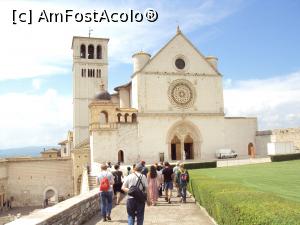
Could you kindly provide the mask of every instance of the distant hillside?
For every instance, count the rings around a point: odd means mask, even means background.
[[[31,147],[14,148],[4,149],[0,149],[0,158],[11,157],[29,156],[33,157],[40,156],[40,152],[41,152],[45,149],[53,148],[58,148],[58,146],[29,146]]]

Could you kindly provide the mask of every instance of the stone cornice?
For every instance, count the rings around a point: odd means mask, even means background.
[[[76,62],[77,65],[86,66],[99,66],[108,65],[108,63],[101,62],[97,63],[99,62],[88,62],[76,61],[75,59],[74,64]]]
[[[195,112],[197,113],[189,112],[176,112],[172,113],[158,112],[140,112],[138,113],[139,117],[149,117],[158,116],[162,117],[171,116],[183,117],[190,116],[211,116],[224,117],[225,114],[223,113],[203,113]]]
[[[10,157],[12,158],[6,158],[7,162],[22,162],[39,161],[68,161],[72,159],[69,157],[65,157],[51,158],[35,157],[12,157],[14,158]]]
[[[206,77],[219,77],[221,76],[217,74],[213,74],[197,73],[192,73],[176,72],[169,72],[153,71],[149,71],[147,72],[143,72],[140,74],[149,75],[153,75],[151,76],[160,75],[177,75],[182,76],[182,75],[187,76],[191,76],[195,77],[193,76],[199,77],[197,76]],[[139,73],[140,73],[139,71],[135,73],[130,77],[133,78]]]

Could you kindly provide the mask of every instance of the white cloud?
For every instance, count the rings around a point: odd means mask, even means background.
[[[295,127],[300,126],[300,71],[287,75],[274,77],[267,79],[261,79],[232,82],[230,87],[225,87],[224,92],[225,110],[227,116],[254,116],[258,117],[259,130],[288,127]]]
[[[1,129],[0,136],[0,148],[4,148],[25,146],[54,145],[66,136],[66,132],[72,127],[72,101],[71,96],[62,96],[58,95],[57,91],[53,89],[48,89],[47,91],[40,95],[21,93],[10,93],[0,96],[0,101],[1,105],[6,107],[1,107],[0,118],[0,125]]]
[[[240,5],[239,1],[233,0],[228,0],[221,3],[209,0],[197,1],[192,1],[188,4],[185,4],[181,1],[121,1],[117,3],[110,1],[101,1],[101,5],[96,1],[27,1],[17,1],[8,0],[0,2],[0,20],[1,30],[5,31],[5,35],[0,36],[1,43],[5,43],[1,46],[1,52],[0,56],[1,64],[1,69],[0,80],[45,76],[56,74],[71,74],[71,68],[70,66],[72,58],[71,43],[73,35],[88,35],[88,27],[93,27],[93,36],[110,37],[109,48],[110,64],[131,62],[131,55],[135,52],[141,50],[149,51],[151,53],[158,50],[175,32],[177,24],[181,25],[183,31],[187,33],[208,25],[213,24],[221,20],[233,12]],[[32,9],[35,18],[44,9],[55,12],[62,12],[67,9],[71,9],[82,12],[105,9],[111,12],[118,11],[127,11],[131,9],[142,11],[150,7],[156,9],[159,14],[158,22],[152,23],[145,22],[141,23],[96,23],[90,24],[86,23],[54,23],[50,24],[40,23],[35,23],[32,25],[21,24],[17,25],[12,25],[12,9],[24,11]]]
[[[33,78],[35,79],[32,79],[32,85],[35,91],[36,90],[40,90],[42,82],[42,79],[37,78]]]

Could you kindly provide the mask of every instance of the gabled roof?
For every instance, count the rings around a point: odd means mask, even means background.
[[[85,148],[89,148],[90,146],[90,140],[91,139],[87,138],[86,139],[79,143],[74,147],[74,149]]]
[[[209,63],[204,55],[192,44],[189,40],[181,31],[178,26],[175,36],[168,41],[152,58],[145,64],[142,69],[136,72],[131,76],[133,76],[137,73],[141,72],[157,57],[172,41],[178,36],[182,36],[185,41],[200,55],[210,68],[211,67],[218,75],[222,76],[220,72]]]
[[[49,148],[51,149],[48,149],[44,151],[41,152],[41,154],[46,153],[58,153],[59,151],[60,150],[53,148]]]
[[[118,90],[122,88],[126,88],[130,86],[131,86],[131,80],[130,82],[123,85],[118,86],[113,89],[116,91],[120,91]]]
[[[65,140],[60,142],[59,141],[58,145],[64,145],[69,142],[67,141],[69,140]]]

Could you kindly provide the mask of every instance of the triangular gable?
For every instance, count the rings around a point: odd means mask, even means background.
[[[221,75],[206,59],[198,50],[185,36],[180,30],[164,47],[160,49],[158,53],[155,54],[143,68],[138,72],[178,72],[175,66],[175,59],[179,56],[183,56],[186,60],[186,68],[184,71],[184,73],[198,74]]]

